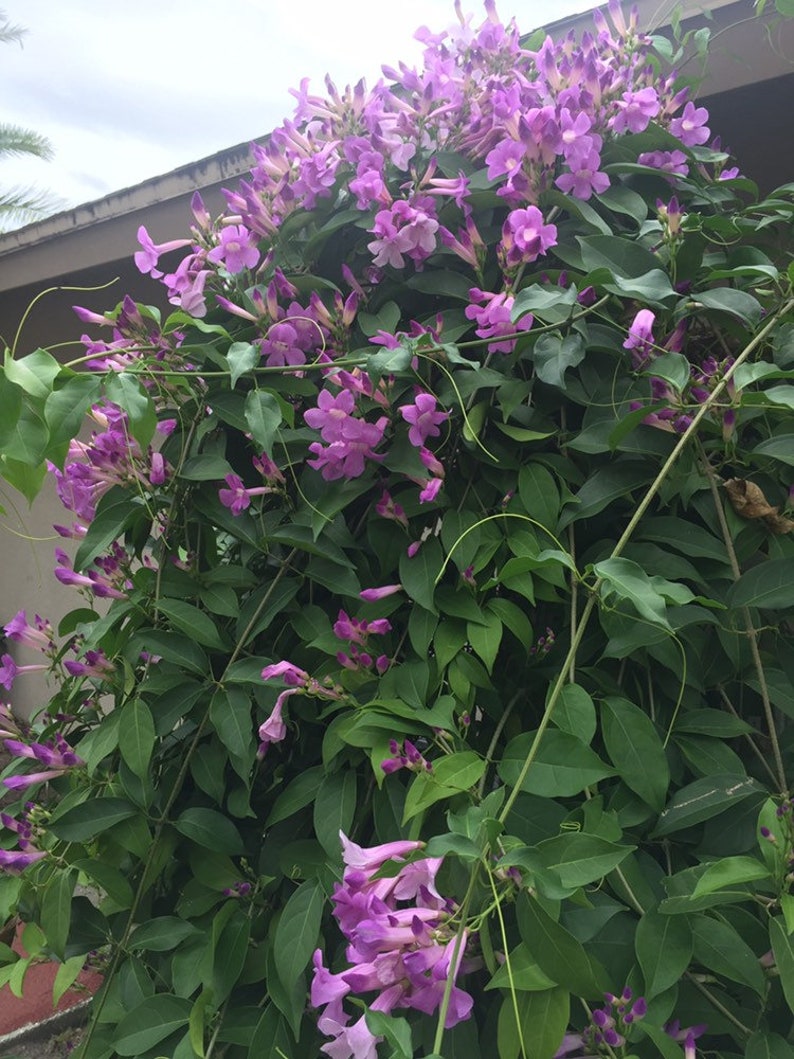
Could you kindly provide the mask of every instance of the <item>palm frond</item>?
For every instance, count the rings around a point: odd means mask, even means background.
[[[49,140],[45,136],[23,127],[7,123],[0,123],[0,157],[10,155],[29,155],[48,160],[53,157],[53,150]]]
[[[26,28],[8,22],[5,11],[0,10],[0,43],[22,42],[22,38],[27,32]]]
[[[0,192],[0,232],[6,232],[44,218],[64,208],[64,201],[48,192],[35,189],[26,189],[12,188]]]

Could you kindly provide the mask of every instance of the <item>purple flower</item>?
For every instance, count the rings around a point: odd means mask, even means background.
[[[514,323],[511,319],[514,297],[506,292],[498,294],[483,291],[477,288],[472,288],[469,293],[471,302],[482,302],[482,307],[472,304],[466,307],[465,314],[467,318],[477,323],[476,334],[482,338],[496,338],[505,337],[505,341],[489,342],[488,347],[489,351],[511,353],[515,346],[517,332],[531,329],[533,321],[532,315],[527,313]]]
[[[448,419],[448,413],[444,411],[436,412],[436,399],[429,393],[418,391],[413,404],[400,407],[400,413],[405,421],[411,424],[408,435],[410,443],[418,448],[423,447],[428,437],[435,437],[440,435],[439,425]]]
[[[48,856],[47,852],[34,850],[26,851],[0,849],[0,868],[11,874],[18,874],[23,871],[32,864]]]
[[[156,279],[161,278],[164,274],[157,269],[159,256],[174,250],[183,248],[190,245],[190,240],[186,239],[173,240],[158,245],[154,244],[145,227],[140,225],[137,235],[138,241],[142,248],[133,255],[136,266],[142,274],[149,274]]]
[[[611,119],[610,125],[617,134],[628,130],[633,133],[639,133],[646,129],[651,118],[656,117],[660,109],[660,103],[656,89],[650,86],[636,91],[625,91],[621,100],[615,102],[619,112]]]
[[[705,124],[708,119],[708,110],[703,107],[696,107],[692,101],[686,103],[682,116],[673,119],[670,123],[670,132],[679,138],[684,145],[689,146],[701,145],[707,142],[711,131]]]
[[[557,241],[557,228],[554,224],[544,225],[541,211],[533,205],[525,209],[516,209],[509,213],[502,230],[502,245],[508,264],[513,265],[533,262],[542,254],[546,253]]]
[[[287,661],[282,661],[269,665],[263,668],[261,675],[262,679],[266,681],[280,676],[288,686],[295,686],[308,683],[309,679],[309,674],[305,671]]]
[[[363,590],[359,593],[360,598],[368,602],[372,602],[377,601],[402,591],[404,587],[400,584],[392,584],[375,588],[371,588]]]
[[[398,269],[404,267],[404,255],[419,264],[432,254],[436,248],[436,236],[439,226],[437,219],[426,209],[415,207],[405,200],[398,200],[387,210],[379,211],[370,232],[378,237],[367,246],[374,257],[374,266],[379,267],[389,265]]]
[[[399,840],[367,848],[362,847],[351,841],[341,830],[340,839],[343,850],[343,861],[347,867],[368,873],[374,873],[388,860],[401,859],[405,856],[422,848],[424,844],[420,841],[406,840]]]
[[[689,169],[687,155],[683,152],[676,150],[670,152],[664,151],[645,152],[640,154],[637,160],[639,164],[651,167],[673,175],[687,175]]]
[[[282,718],[282,712],[284,703],[289,696],[297,694],[299,689],[291,687],[280,694],[270,715],[259,727],[258,732],[260,743],[257,755],[262,758],[270,744],[283,741],[286,736],[286,725]]]
[[[632,358],[636,371],[647,364],[653,353],[654,340],[652,331],[655,320],[655,315],[651,310],[641,309],[636,315],[629,329],[628,336],[623,344],[623,348],[632,350]]]
[[[377,1044],[381,1042],[383,1038],[374,1036],[366,1024],[366,1017],[362,1015],[356,1023],[349,1027],[341,1026],[333,1041],[321,1046],[321,1050],[332,1059],[377,1059]]]
[[[219,236],[219,245],[210,250],[207,256],[207,260],[214,263],[222,263],[230,274],[237,274],[247,269],[254,269],[259,262],[260,256],[253,234],[243,225],[231,225],[221,229]]]
[[[567,173],[562,173],[555,181],[556,185],[565,193],[584,200],[589,199],[593,193],[600,194],[610,186],[610,180],[607,174],[599,171],[600,157],[598,153],[594,151],[588,155],[578,160],[578,164]]]
[[[4,627],[4,631],[7,637],[15,642],[46,652],[53,647],[52,635],[52,628],[49,622],[43,620],[37,615],[35,619],[35,628],[27,622],[26,612],[23,610],[18,612]]]

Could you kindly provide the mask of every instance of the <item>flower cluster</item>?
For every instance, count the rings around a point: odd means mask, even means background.
[[[341,697],[341,689],[337,688],[331,681],[321,682],[310,676],[307,672],[287,661],[283,661],[265,666],[260,675],[264,681],[280,677],[288,688],[279,694],[274,707],[269,716],[260,726],[258,731],[260,742],[258,753],[260,759],[264,756],[270,744],[280,742],[286,737],[286,726],[282,714],[284,704],[290,696],[301,694],[306,694],[322,699],[334,701]]]
[[[34,803],[27,803],[18,817],[14,818],[4,812],[0,812],[0,821],[4,828],[16,834],[17,849],[0,849],[0,869],[12,874],[18,874],[31,865],[45,858],[48,853],[36,847],[37,829],[35,819],[37,808]]]
[[[30,773],[22,773],[5,777],[1,783],[10,790],[22,790],[36,784],[49,781],[65,774],[71,769],[82,767],[86,763],[77,755],[61,734],[57,733],[53,739],[45,742],[29,741],[4,737],[2,740],[6,750],[18,759],[28,759],[44,765],[47,770]]]
[[[347,940],[346,957],[352,968],[333,974],[324,966],[322,950],[315,951],[311,1000],[313,1006],[325,1008],[318,1021],[320,1031],[335,1038],[321,1049],[334,1059],[374,1059],[377,1039],[367,1027],[365,1016],[350,1026],[350,1016],[343,1008],[343,999],[350,994],[378,993],[369,1008],[389,1014],[396,1008],[412,1008],[431,1015],[440,1007],[449,978],[456,979],[465,951],[466,935],[456,937],[451,920],[454,904],[440,895],[434,883],[442,858],[426,858],[404,863],[396,875],[377,876],[387,861],[400,860],[422,848],[422,842],[398,841],[363,849],[340,832],[345,868],[342,883],[336,885],[333,896],[334,916]],[[471,1015],[472,997],[453,983],[445,1025],[451,1027]]]
[[[378,673],[384,673],[389,665],[388,655],[382,654],[373,659],[372,655],[367,649],[369,635],[385,635],[392,629],[388,619],[358,619],[349,617],[345,611],[340,610],[333,627],[334,635],[339,639],[348,641],[350,653],[341,651],[337,653],[337,659],[342,666],[350,670],[370,669],[373,665]]]
[[[589,1059],[596,1059],[600,1056],[614,1056],[615,1050],[625,1045],[632,1025],[644,1018],[647,1012],[647,1004],[644,998],[640,997],[632,1003],[632,990],[626,986],[618,997],[610,993],[604,994],[606,1003],[602,1008],[596,1008],[591,1012],[589,1023],[580,1034],[567,1034],[554,1059],[565,1059],[576,1056],[585,1056]]]
[[[145,456],[130,431],[127,414],[115,405],[107,404],[92,408],[92,417],[104,428],[93,433],[90,442],[70,441],[67,461],[62,470],[50,462],[49,469],[55,478],[58,495],[65,507],[88,524],[93,520],[99,498],[115,485],[138,484],[148,490],[154,485],[162,485],[170,473],[161,454],[150,450]]]

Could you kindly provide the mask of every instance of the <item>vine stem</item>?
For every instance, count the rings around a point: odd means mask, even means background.
[[[135,924],[135,918],[148,882],[148,871],[154,859],[169,814],[181,791],[193,755],[206,727],[210,712],[208,707],[199,723],[184,757],[177,776],[160,817],[157,821],[149,852],[133,900],[123,934],[116,945],[101,992],[97,998],[96,1006],[77,1055],[75,1059],[85,1059],[108,994],[109,986],[115,975]],[[218,687],[222,687],[224,678],[238,658],[250,632],[268,603],[276,586],[289,568],[298,550],[293,548],[278,570],[271,585],[255,611],[238,641],[218,683]]]
[[[758,644],[758,632],[754,626],[749,608],[747,605],[741,607],[742,618],[748,637],[753,663],[758,681],[769,736],[777,773],[776,780],[780,794],[786,795],[787,791],[786,775],[774,720],[773,712],[763,665]],[[741,569],[731,535],[718,489],[714,470],[703,448],[702,443],[698,440],[700,458],[708,481],[727,554],[729,559],[734,582],[738,581],[741,576]]]
[[[751,1036],[753,1031],[742,1023],[703,983],[694,975],[688,971],[685,974],[687,978],[704,996],[712,1006],[716,1009],[747,1037]]]
[[[744,738],[773,782],[777,783],[777,778],[766,759],[763,753],[749,733],[744,733]],[[742,719],[722,686],[719,689],[720,696],[724,704],[730,713],[738,720]]]

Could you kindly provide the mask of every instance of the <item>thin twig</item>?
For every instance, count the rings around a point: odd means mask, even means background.
[[[774,773],[760,748],[757,745],[749,733],[743,733],[744,737],[771,779],[773,783],[777,783],[777,778]],[[724,688],[721,685],[718,690],[724,704],[732,715],[739,720],[743,720],[726,693]]]
[[[781,794],[785,794],[787,790],[786,776],[775,724],[773,711],[758,643],[758,633],[754,626],[749,608],[746,604],[740,610],[748,637],[753,663],[758,681],[767,727],[777,772],[776,783]],[[738,581],[741,576],[741,571],[719,492],[714,471],[699,439],[698,446],[701,460],[709,485],[729,560],[734,581]]]

